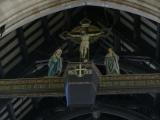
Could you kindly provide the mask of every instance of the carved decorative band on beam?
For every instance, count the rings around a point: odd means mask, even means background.
[[[62,77],[57,78],[53,77],[55,78],[32,78],[20,79],[0,80],[0,97],[18,97],[23,96],[36,97],[47,96],[51,96],[55,97],[64,96],[64,78]],[[98,89],[98,95],[105,94],[105,95],[110,94],[130,94],[135,93],[133,94],[142,93],[150,93],[154,92],[155,93],[159,93],[160,87],[160,74],[133,74],[129,75],[125,75],[105,76],[100,76],[100,83]]]
[[[60,95],[64,93],[64,85],[63,78],[41,78],[37,79],[33,78],[27,78],[29,79],[24,79],[6,80],[0,80],[0,97],[10,97],[15,96],[13,97],[20,96],[29,96],[33,97],[42,96],[54,96],[54,94],[56,94],[56,96],[60,96],[57,94],[61,94]]]
[[[110,76],[102,76],[101,79],[99,89],[99,94],[120,94],[141,93],[151,93],[153,92],[158,93],[160,89],[160,74],[136,74],[132,75],[128,75]]]

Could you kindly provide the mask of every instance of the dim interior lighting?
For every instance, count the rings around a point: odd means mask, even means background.
[[[0,27],[0,36],[1,38],[5,30],[5,25],[4,25]]]

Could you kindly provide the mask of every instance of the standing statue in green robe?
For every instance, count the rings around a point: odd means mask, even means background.
[[[49,69],[48,72],[48,76],[53,76],[60,75],[62,70],[62,58],[61,57],[62,51],[63,50],[59,49],[57,50],[56,50],[52,56],[50,58],[48,64]]]
[[[104,63],[106,67],[106,70],[107,74],[111,75],[109,74],[116,74],[114,75],[119,74],[120,74],[120,70],[118,60],[119,62],[119,57],[110,47],[108,50],[107,56],[106,54]]]

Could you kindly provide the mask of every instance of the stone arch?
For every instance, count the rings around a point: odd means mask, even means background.
[[[150,120],[152,119],[140,113],[136,112],[132,110],[128,110],[125,108],[120,107],[112,105],[110,105],[106,104],[108,105],[103,105],[97,106],[99,107],[95,110],[84,109],[83,111],[83,109],[72,111],[70,112],[66,111],[55,116],[51,116],[54,117],[48,120],[58,119],[57,118],[60,120],[70,120],[78,117],[81,116],[92,113],[94,111],[98,111],[102,113],[111,115],[123,118],[127,120]]]
[[[140,1],[128,0],[44,0],[34,0],[30,1],[26,0],[10,0],[6,1],[2,1],[0,5],[0,16],[1,14],[0,22],[0,26],[4,26],[5,24],[5,31],[3,35],[3,36],[23,25],[39,18],[47,15],[53,13],[64,10],[81,6],[87,6],[85,5],[92,6],[97,6],[111,8],[125,11],[129,12],[148,18],[152,20],[160,23],[160,12],[159,8],[160,2],[157,1],[159,0],[150,0],[150,2],[147,0]],[[2,5],[8,5],[11,7],[5,7]]]

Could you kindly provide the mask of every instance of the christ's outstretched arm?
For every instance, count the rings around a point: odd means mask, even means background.
[[[77,34],[74,35],[69,33],[67,33],[68,36],[73,37],[81,37],[81,35],[79,34],[75,35]]]
[[[91,37],[98,36],[104,33],[105,32],[99,32],[97,33],[87,34]]]

